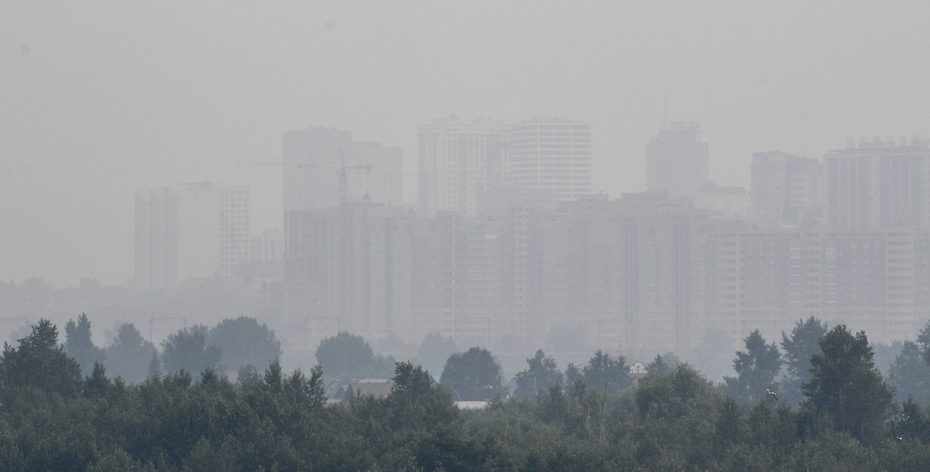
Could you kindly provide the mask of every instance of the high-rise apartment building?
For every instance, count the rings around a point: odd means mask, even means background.
[[[576,122],[560,118],[537,118],[513,125],[511,137],[509,173],[517,187],[543,195],[550,194],[560,201],[574,200],[578,195],[591,194],[591,123]]]
[[[501,183],[506,173],[505,168],[509,153],[511,127],[506,122],[493,120],[477,120],[472,123],[461,122],[454,116],[434,120],[432,124],[418,125],[418,213],[429,217],[440,211],[454,211],[473,217],[484,204],[489,190]]]
[[[243,185],[224,186],[204,182],[179,185],[157,189],[137,194],[135,206],[135,281],[140,288],[153,289],[167,289],[188,278],[220,276],[230,276],[239,263],[249,259],[249,189]]]
[[[700,141],[700,125],[696,122],[672,122],[669,126],[661,129],[658,137],[652,138],[647,145],[646,162],[646,178],[647,190],[651,192],[668,191],[671,196],[693,196],[709,178],[709,157],[708,144]]]
[[[358,142],[353,140],[350,132],[332,128],[314,127],[305,130],[286,132],[284,136],[284,212],[303,211],[338,207],[342,200],[352,201],[365,199],[390,206],[403,204],[402,169],[402,153],[400,148],[388,147],[372,142]]]
[[[871,142],[862,140],[856,148],[850,145],[847,149],[829,152],[824,155],[824,169],[826,181],[826,211],[828,224],[838,230],[865,230],[898,227],[911,227],[924,229],[930,227],[930,148],[927,141],[914,138],[909,143],[902,137],[898,144],[890,137],[884,141],[878,137]]]
[[[798,157],[782,152],[754,152],[751,167],[751,201],[752,207],[751,216],[754,222],[769,227],[787,224],[809,225],[823,218],[823,194],[824,190],[823,167],[817,159]]]

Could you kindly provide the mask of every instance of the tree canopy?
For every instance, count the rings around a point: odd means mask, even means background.
[[[78,318],[78,321],[70,320],[66,323],[65,328],[66,339],[65,348],[66,352],[78,362],[81,367],[82,375],[87,376],[91,375],[96,363],[104,362],[105,357],[105,353],[104,349],[95,346],[92,341],[91,323],[86,314],[82,313]]]
[[[119,376],[127,382],[136,383],[143,381],[147,376],[148,367],[155,352],[155,346],[149,341],[143,338],[141,334],[132,323],[124,323],[118,329],[117,336],[106,350],[107,355],[104,364],[108,373],[112,376]]]
[[[237,371],[241,368],[250,365],[260,368],[264,368],[281,355],[281,344],[276,337],[274,332],[264,324],[259,324],[255,318],[247,317],[241,317],[234,319],[225,319],[210,330],[207,343],[219,348],[222,354],[222,365],[225,371]]]
[[[473,401],[488,400],[499,394],[505,393],[502,383],[501,366],[488,350],[474,346],[464,353],[455,353],[449,357],[442,372],[441,379],[442,385],[448,388],[458,400]]]
[[[77,396],[82,390],[82,379],[80,367],[76,361],[66,353],[63,346],[59,346],[57,328],[49,321],[44,319],[32,327],[31,334],[20,340],[18,348],[5,343],[2,359],[0,359],[0,398],[7,398],[17,389],[31,388],[68,397]]]
[[[757,329],[744,339],[746,351],[737,351],[733,365],[738,377],[724,377],[725,383],[730,395],[753,402],[766,395],[766,389],[774,387],[774,380],[781,367],[782,361],[778,348],[774,343],[768,345]]]
[[[380,355],[376,356],[369,344],[363,337],[343,331],[334,336],[323,339],[316,350],[316,359],[327,375],[346,380],[356,380],[366,378],[388,378],[392,376],[394,361],[392,357],[385,358]]]
[[[613,358],[608,354],[598,349],[581,370],[582,378],[587,385],[600,390],[604,392],[608,395],[616,395],[631,385],[632,381],[629,372],[629,366],[626,365],[624,356],[620,356]]]
[[[801,386],[812,406],[830,415],[837,430],[848,433],[861,441],[872,442],[877,439],[881,431],[884,416],[890,407],[894,390],[887,384],[878,370],[874,368],[873,353],[865,333],[861,331],[854,335],[843,325],[837,325],[819,340],[820,351],[811,357],[811,380]]]
[[[541,392],[548,390],[551,386],[561,386],[563,379],[563,375],[558,369],[556,362],[552,357],[547,357],[541,348],[535,353],[534,357],[527,359],[528,368],[516,374],[514,378],[517,388],[514,393],[519,396],[528,396],[534,398]]]
[[[445,338],[438,333],[429,333],[423,340],[417,351],[417,357],[420,363],[430,372],[434,374],[441,373],[445,363],[449,357],[456,351],[456,345],[452,338]]]
[[[207,327],[200,325],[196,325],[189,328],[185,328],[169,336],[162,344],[163,350],[161,358],[161,366],[166,373],[171,374],[179,373],[182,369],[193,374],[198,374],[209,368],[215,370],[219,364],[222,357],[222,352],[218,347],[207,344]]]
[[[802,399],[801,385],[810,380],[811,356],[819,352],[819,340],[827,333],[827,325],[814,317],[810,317],[806,320],[799,320],[795,325],[790,334],[782,333],[781,347],[783,351],[785,374],[780,386],[780,393],[786,400],[792,403],[799,403]]]
[[[0,364],[0,470],[116,470],[143,471],[214,470],[726,470],[925,470],[930,460],[930,416],[926,407],[912,398],[895,405],[876,421],[882,403],[861,402],[862,396],[881,397],[883,389],[864,333],[850,334],[841,324],[824,336],[814,359],[808,399],[802,406],[762,401],[750,405],[726,395],[686,362],[642,375],[636,384],[612,396],[583,380],[600,366],[621,364],[602,352],[575,372],[577,382],[567,386],[553,384],[536,398],[514,397],[496,399],[478,411],[456,408],[451,391],[433,381],[425,369],[410,362],[396,363],[390,393],[353,397],[344,404],[326,405],[322,367],[286,373],[277,359],[234,384],[209,367],[194,376],[187,372],[155,376],[133,385],[111,378],[103,365],[96,363],[90,376],[82,378],[78,364],[59,346],[56,327],[44,319],[14,346],[6,345]],[[551,373],[556,361],[539,352],[531,359]],[[838,405],[851,406],[843,423]],[[915,344],[905,347],[912,358]],[[837,396],[836,384],[845,390]]]
[[[904,401],[910,397],[921,404],[930,404],[930,366],[924,360],[921,354],[921,347],[913,341],[905,341],[900,352],[896,357],[889,370],[889,379],[895,387],[898,400]]]

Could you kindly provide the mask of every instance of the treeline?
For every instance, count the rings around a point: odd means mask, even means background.
[[[64,344],[65,352],[76,360],[84,376],[90,375],[96,363],[100,363],[112,377],[119,377],[125,382],[138,383],[153,375],[178,373],[182,370],[198,373],[208,368],[220,374],[232,372],[246,376],[281,356],[281,345],[273,331],[253,318],[245,317],[224,320],[213,327],[198,325],[187,327],[168,336],[159,350],[150,341],[146,340],[132,323],[124,323],[118,328],[116,337],[108,347],[97,347],[92,340],[91,323],[86,314],[81,314],[77,321],[71,320],[65,326],[66,340]]]
[[[930,462],[930,412],[917,400],[894,401],[894,386],[874,367],[873,352],[864,333],[852,333],[842,324],[829,329],[815,319],[802,322],[782,340],[783,353],[753,332],[734,361],[736,375],[716,386],[688,364],[657,356],[644,375],[632,375],[623,357],[597,352],[583,365],[560,368],[540,350],[513,379],[513,395],[508,395],[494,357],[477,347],[448,357],[439,384],[421,367],[408,362],[394,363],[392,392],[385,397],[358,396],[344,404],[327,405],[323,375],[325,364],[307,372],[284,372],[276,359],[261,371],[244,369],[234,383],[210,366],[194,375],[183,367],[174,372],[154,372],[136,385],[109,374],[105,363],[96,362],[87,376],[59,340],[57,328],[44,319],[15,345],[6,345],[0,363],[0,470],[475,470],[925,470]],[[337,348],[353,343],[370,367],[384,363],[352,335],[342,334],[324,341]],[[491,397],[487,408],[472,411],[455,408],[454,397]],[[927,345],[919,339],[913,346],[924,365]],[[790,399],[791,382],[799,383],[799,404]],[[802,346],[813,353],[802,359]],[[80,318],[70,329],[82,330]]]

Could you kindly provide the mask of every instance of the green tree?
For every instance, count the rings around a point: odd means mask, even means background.
[[[775,343],[767,344],[757,329],[744,339],[746,352],[737,351],[733,364],[738,377],[724,377],[725,384],[730,395],[736,398],[741,398],[751,402],[755,402],[766,395],[766,389],[773,387],[774,380],[780,369],[782,361],[778,348]]]
[[[930,321],[927,321],[921,330],[918,334],[916,341],[917,344],[920,349],[923,359],[930,365]]]
[[[207,345],[207,328],[201,325],[197,325],[190,328],[185,328],[169,336],[162,344],[163,352],[161,358],[162,367],[166,374],[176,374],[183,369],[189,373],[198,374],[209,368],[215,370],[222,357],[222,352],[217,346]]]
[[[917,343],[910,341],[905,341],[900,352],[896,357],[889,370],[889,379],[896,388],[896,395],[899,401],[905,401],[910,397],[922,404],[930,404],[930,366],[923,360],[920,347]]]
[[[814,317],[810,317],[806,320],[799,320],[789,335],[783,332],[781,346],[783,353],[785,372],[784,378],[780,382],[778,394],[788,402],[794,404],[799,403],[803,398],[800,386],[810,380],[810,357],[820,351],[818,342],[827,332],[827,325]]]
[[[497,361],[488,350],[476,347],[472,347],[464,353],[456,353],[450,356],[446,363],[441,376],[441,384],[450,389],[459,400],[469,401],[488,400],[503,392],[501,368]]]
[[[441,372],[445,362],[456,350],[456,345],[452,338],[444,338],[438,333],[429,333],[423,340],[417,351],[417,358],[427,371],[433,374]]]
[[[420,367],[408,362],[398,362],[396,366],[392,390],[389,400],[393,413],[393,420],[396,426],[408,427],[416,423],[420,427],[429,422],[446,422],[456,417],[451,396],[449,392],[434,382],[427,372]]]
[[[551,357],[546,357],[544,353],[541,349],[536,352],[534,358],[527,358],[528,368],[516,374],[513,381],[518,385],[515,394],[519,396],[527,396],[535,399],[537,395],[555,385],[561,386],[563,379],[563,375],[558,369],[555,360]]]
[[[160,377],[163,373],[161,362],[160,362],[157,351],[153,351],[152,355],[151,360],[148,365],[147,378],[155,378]]]
[[[36,325],[32,326],[31,335],[19,340],[18,349],[5,343],[2,359],[0,359],[0,392],[5,398],[13,389],[30,387],[49,392],[54,392],[66,397],[74,397],[82,391],[83,385],[80,367],[76,361],[64,352],[64,347],[58,345],[58,330],[50,321],[43,319]]]
[[[149,364],[155,352],[155,346],[149,341],[144,339],[132,323],[124,323],[119,327],[117,336],[107,350],[104,365],[112,377],[118,376],[130,383],[138,383],[144,381],[147,377]]]
[[[325,374],[344,380],[356,380],[364,378],[388,378],[392,375],[394,363],[393,357],[376,356],[369,344],[363,337],[343,331],[334,336],[323,339],[317,348],[316,353],[317,362],[321,365]]]
[[[623,390],[631,385],[632,381],[629,371],[629,367],[625,363],[625,359],[622,355],[614,358],[598,349],[581,370],[582,377],[584,381],[588,386],[593,387],[610,396],[619,394]]]
[[[65,324],[65,332],[66,336],[65,351],[78,362],[81,367],[83,376],[90,376],[96,363],[105,361],[105,351],[101,348],[96,347],[92,341],[91,324],[86,314],[82,313],[79,317],[77,322],[70,320]]]
[[[208,338],[208,344],[218,347],[222,353],[222,363],[226,371],[236,371],[247,365],[262,367],[266,366],[281,355],[281,343],[276,337],[274,331],[269,329],[265,324],[259,325],[255,318],[245,317],[240,317],[235,319],[224,319],[215,327],[211,329]]]
[[[664,360],[661,355],[657,354],[653,361],[646,366],[647,373],[659,374],[668,372],[671,368]]]
[[[708,415],[712,414],[714,408],[712,404],[708,407],[707,400],[715,399],[715,391],[712,384],[692,366],[683,362],[667,373],[661,374],[648,374],[640,380],[633,394],[634,403],[642,420],[655,420],[665,418],[676,418],[684,416],[696,410]]]
[[[820,352],[811,357],[811,380],[801,386],[812,406],[831,415],[836,430],[846,432],[865,443],[874,443],[880,435],[884,416],[891,406],[893,390],[885,381],[879,371],[874,367],[873,352],[863,331],[853,334],[843,325],[837,325],[819,340]]]

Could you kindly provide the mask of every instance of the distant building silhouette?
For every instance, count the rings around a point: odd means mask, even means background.
[[[560,201],[570,201],[578,196],[591,193],[591,124],[558,118],[537,118],[512,125],[509,171],[514,183],[521,188],[545,194],[551,194]]]
[[[400,148],[384,146],[378,143],[354,141],[350,132],[332,128],[315,127],[304,130],[284,132],[284,173],[284,212],[299,211],[339,207],[341,197],[351,201],[367,198],[376,203],[399,206],[403,204],[402,185],[402,153]]]
[[[222,276],[230,276],[238,264],[249,259],[249,191],[245,185],[219,185],[207,182],[166,187],[137,194],[135,205],[135,282],[138,287],[146,289],[164,289],[173,287],[187,278]]]
[[[830,226],[838,230],[870,230],[897,227],[912,227],[926,229],[930,226],[930,148],[927,141],[914,138],[908,143],[902,138],[899,144],[890,137],[884,141],[879,137],[871,141],[862,140],[856,148],[850,145],[847,149],[827,152],[824,156],[824,168],[827,192],[826,205],[827,219]]]
[[[823,167],[817,159],[797,157],[783,152],[754,152],[751,167],[751,181],[752,221],[766,227],[771,227],[788,224],[799,225],[809,225],[822,220],[823,214],[823,196],[824,192]]]
[[[485,203],[488,190],[502,183],[509,152],[511,128],[506,122],[493,120],[477,120],[472,123],[461,122],[454,115],[447,118],[435,119],[432,124],[418,125],[418,214],[429,217],[440,211],[454,211],[473,217]]]
[[[709,157],[708,144],[700,141],[700,125],[696,122],[673,122],[661,129],[658,136],[651,139],[647,145],[646,160],[646,186],[648,191],[653,192],[667,191],[673,196],[694,196],[702,185],[709,179]]]
[[[712,218],[725,218],[748,219],[751,208],[750,194],[742,187],[721,187],[713,182],[707,181],[701,186],[693,197],[694,205],[696,209],[708,211]]]

